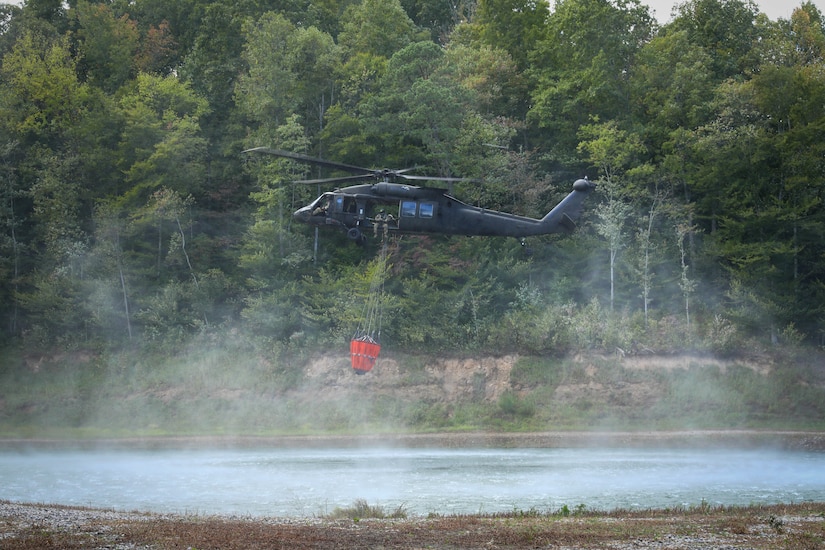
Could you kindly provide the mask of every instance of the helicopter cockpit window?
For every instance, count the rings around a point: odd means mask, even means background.
[[[345,209],[343,208],[344,202],[344,197],[342,196],[336,196],[335,199],[335,211],[337,212],[341,212]]]
[[[326,215],[329,210],[332,203],[332,195],[326,194],[320,197],[313,203],[312,214],[314,216],[322,215]]]
[[[433,203],[421,203],[419,206],[419,216],[422,218],[432,218],[434,214],[435,204]]]
[[[405,201],[401,201],[401,205],[400,212],[401,217],[415,217],[416,213],[416,201],[409,201],[403,200]]]

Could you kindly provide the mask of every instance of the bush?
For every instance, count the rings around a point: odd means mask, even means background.
[[[498,401],[498,405],[501,412],[509,416],[523,418],[528,418],[533,416],[536,411],[535,405],[530,401],[522,398],[512,391],[507,391],[501,395]]]
[[[337,507],[325,518],[332,519],[351,519],[355,521],[368,518],[379,519],[403,519],[408,516],[403,504],[398,506],[393,512],[387,514],[381,506],[371,506],[365,499],[357,499],[352,506],[343,508]]]

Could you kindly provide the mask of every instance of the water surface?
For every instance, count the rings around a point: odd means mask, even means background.
[[[776,504],[812,501],[825,502],[825,453],[793,451],[588,448],[506,449],[362,448],[321,449],[267,448],[259,449],[215,449],[0,451],[0,499],[145,511],[266,516],[309,516],[327,514],[337,507],[349,507],[359,498],[390,512],[401,506],[410,515],[506,512],[516,510],[556,511],[563,506],[601,509],[720,505]]]

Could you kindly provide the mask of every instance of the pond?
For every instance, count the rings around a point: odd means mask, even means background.
[[[88,506],[140,511],[257,516],[316,516],[353,505],[359,499],[390,513],[401,507],[408,515],[487,513],[521,511],[554,512],[565,506],[572,510],[582,505],[589,509],[650,508],[709,505],[744,505],[825,501],[825,453],[758,449],[566,448],[506,449],[486,448],[262,448],[132,449],[0,450],[0,500]]]

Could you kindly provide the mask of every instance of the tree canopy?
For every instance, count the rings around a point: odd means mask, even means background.
[[[741,0],[693,0],[681,4],[672,21],[660,27],[639,0],[518,1],[336,0],[161,2],[155,0],[59,2],[27,0],[22,6],[0,5],[0,336],[6,344],[117,349],[137,342],[173,349],[190,339],[239,331],[268,354],[293,353],[341,344],[355,326],[375,266],[376,242],[359,248],[340,234],[314,231],[294,223],[290,214],[322,192],[292,182],[324,174],[291,161],[243,155],[247,147],[270,146],[370,167],[422,167],[422,173],[483,179],[455,184],[452,193],[472,204],[541,217],[567,193],[574,179],[586,175],[600,184],[574,235],[533,238],[524,248],[514,239],[405,237],[390,244],[385,304],[387,340],[398,349],[431,351],[562,353],[583,349],[698,349],[725,354],[753,344],[825,345],[825,36],[822,13],[809,1],[797,6],[789,20],[771,20]]]

